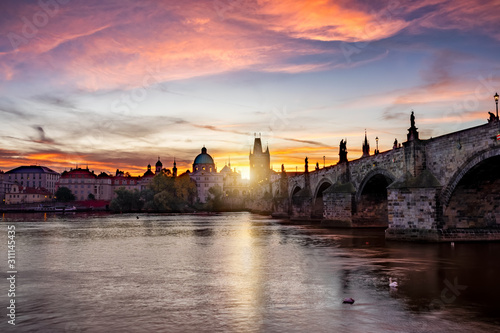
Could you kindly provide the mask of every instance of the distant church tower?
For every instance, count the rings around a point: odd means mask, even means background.
[[[160,161],[160,157],[158,157],[158,162],[157,160],[155,174],[157,174],[161,173],[162,167],[162,162]]]
[[[265,152],[263,151],[260,137],[255,137],[253,153],[251,151],[249,156],[250,162],[250,179],[251,183],[256,184],[262,181],[268,181],[270,178],[270,155],[268,146]]]
[[[177,170],[175,156],[174,159],[172,173],[173,177],[177,177]]]
[[[365,131],[365,137],[364,142],[362,146],[362,150],[363,154],[362,157],[365,157],[370,156],[370,147],[367,138],[366,129]]]

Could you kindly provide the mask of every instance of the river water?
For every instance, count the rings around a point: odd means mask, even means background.
[[[315,332],[487,332],[500,331],[499,243],[416,244],[385,242],[383,230],[339,230],[293,224],[248,213],[226,213],[212,216],[188,215],[4,215],[0,223],[1,275],[7,277],[7,226],[16,225],[16,326],[7,324],[8,282],[5,278],[0,283],[1,332]],[[398,281],[399,288],[389,288],[389,277]],[[341,304],[345,297],[355,298],[355,304]]]

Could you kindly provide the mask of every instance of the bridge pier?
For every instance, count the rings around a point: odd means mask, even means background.
[[[299,191],[296,195],[292,197],[291,214],[291,220],[311,220],[313,209],[313,202],[312,195],[310,189],[306,187],[306,188]]]
[[[278,197],[273,199],[273,207],[272,214],[271,214],[273,218],[288,218],[290,213],[289,206],[289,199],[288,197],[282,196],[283,197]]]
[[[427,170],[423,170],[418,177],[412,177],[409,173],[401,180],[396,181],[388,187],[388,228],[386,231],[386,239],[392,240],[435,241],[439,241],[439,231],[442,227],[442,212],[439,197],[442,186],[433,174]]]
[[[350,183],[336,183],[323,192],[324,211],[323,216],[322,225],[334,227],[353,227],[353,208],[355,200],[355,196],[356,190],[353,184],[349,182]]]

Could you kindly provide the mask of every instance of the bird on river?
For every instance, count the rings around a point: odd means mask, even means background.
[[[392,288],[396,288],[398,287],[398,283],[396,281],[392,281],[392,278],[389,278],[389,286]]]

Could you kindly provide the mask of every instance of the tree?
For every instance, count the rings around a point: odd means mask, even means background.
[[[94,194],[90,193],[88,195],[88,200],[95,200],[96,199]]]
[[[74,194],[73,194],[69,188],[65,187],[59,187],[55,194],[56,200],[62,202],[66,202],[73,201],[76,199]]]
[[[190,178],[188,174],[177,177],[176,178],[172,177],[170,172],[162,172],[156,175],[151,181],[148,188],[141,192],[141,197],[144,202],[144,208],[148,210],[159,211],[177,211],[186,211],[193,203],[196,196],[196,187],[194,183]]]
[[[137,211],[141,210],[143,202],[141,200],[141,193],[136,189],[131,191],[124,188],[125,187],[121,187],[115,190],[116,196],[110,203],[110,209],[116,212],[126,212]]]
[[[195,182],[189,177],[189,174],[183,174],[176,178],[175,179],[174,183],[175,195],[184,203],[191,205],[193,204],[197,195],[197,190]]]
[[[212,187],[211,187],[208,192],[209,192],[209,196],[207,202],[207,207],[209,210],[216,211],[220,211],[223,207],[223,193],[221,187],[217,185]]]

